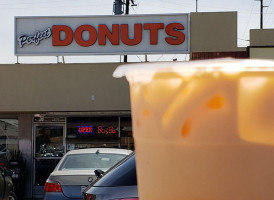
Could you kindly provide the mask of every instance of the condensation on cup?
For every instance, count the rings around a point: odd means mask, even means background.
[[[119,66],[112,76],[117,77],[126,76],[130,86],[133,133],[135,144],[139,196],[141,200],[257,200],[274,200],[274,61],[267,60],[237,59],[218,59],[214,60],[132,64]]]

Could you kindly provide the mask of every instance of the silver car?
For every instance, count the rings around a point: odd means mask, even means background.
[[[99,170],[106,171],[133,151],[129,150],[112,148],[91,148],[87,149],[73,150],[68,152],[64,156],[60,161],[54,170],[49,176],[45,184],[45,191],[44,200],[53,200],[82,199],[82,192],[92,181],[96,179],[95,170]]]

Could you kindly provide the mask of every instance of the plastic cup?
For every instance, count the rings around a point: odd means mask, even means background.
[[[266,60],[254,60],[219,59],[215,60],[135,64],[119,66],[112,76],[117,77],[126,76],[130,86],[133,134],[135,145],[139,199],[144,200],[269,200],[274,199],[274,62]]]

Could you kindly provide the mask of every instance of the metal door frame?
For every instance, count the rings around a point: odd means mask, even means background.
[[[56,126],[60,127],[60,125],[63,129],[63,142],[64,154],[65,154],[67,150],[66,147],[66,119],[65,122],[34,122],[33,124],[33,128],[32,133],[33,131],[33,146],[32,150],[33,154],[32,155],[33,165],[32,182],[32,197],[35,198],[41,198],[43,194],[41,194],[35,193],[36,188],[41,187],[43,186],[35,186],[35,168],[36,170],[35,162],[37,158],[35,155],[36,149],[36,128],[39,126],[52,126],[52,127]],[[54,157],[50,158],[44,157],[46,158],[41,157],[37,157],[40,159],[46,160],[47,159],[62,159],[60,158]]]

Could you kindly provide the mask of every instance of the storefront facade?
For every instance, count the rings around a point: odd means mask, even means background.
[[[116,79],[112,77],[112,73],[119,63],[106,63],[104,64],[86,64],[26,65],[22,64],[18,65],[1,65],[0,83],[6,87],[1,87],[0,90],[2,97],[0,101],[1,113],[0,119],[1,147],[1,162],[7,166],[15,169],[19,166],[10,166],[11,157],[15,151],[20,151],[26,161],[26,165],[24,169],[26,182],[25,195],[33,198],[43,196],[43,186],[47,177],[60,159],[67,151],[74,149],[93,147],[110,147],[130,149],[134,149],[132,133],[129,98],[129,89],[126,79]]]
[[[53,169],[65,152],[74,149],[92,147],[112,147],[130,149],[134,150],[134,144],[132,133],[129,88],[126,78],[118,79],[112,78],[112,73],[120,63],[93,63],[89,64],[18,64],[0,65],[0,155],[3,163],[7,164],[14,152],[20,150],[25,161],[24,172],[24,197],[29,198],[42,197],[44,183],[48,175]],[[117,46],[115,38],[111,38],[112,47],[103,48],[106,41],[101,38],[99,45],[99,35],[96,45],[101,52],[92,52],[103,54],[121,54],[126,53],[133,54],[143,49],[152,53],[189,53],[193,58],[204,59],[201,55],[225,55],[242,54],[246,49],[237,47],[237,12],[227,12],[225,13],[190,13],[187,17],[186,25],[181,21],[173,21],[168,17],[165,25],[156,17],[149,16],[142,19],[146,26],[142,31],[143,37],[141,42],[142,46],[130,45],[129,37],[117,42],[122,46]],[[54,40],[58,50],[52,51],[44,42],[48,40],[47,27],[39,29],[41,35],[38,46],[29,36],[29,44],[21,37],[20,43],[27,51],[17,46],[15,52],[18,56],[32,54],[42,55],[44,51],[48,55],[86,54],[86,48],[81,52],[75,53],[75,48],[64,50],[70,43],[60,47],[66,39],[61,34]],[[183,32],[177,36],[177,40],[169,40],[169,34],[174,34],[167,27],[175,23],[178,28],[182,28],[178,23],[184,26]],[[75,26],[78,32],[86,28],[90,31],[99,31],[100,20],[93,28],[79,25]],[[84,35],[77,37],[77,42],[74,37],[72,44],[88,45]],[[157,48],[163,39],[165,45],[172,45],[167,48]],[[107,29],[102,25],[100,31]],[[165,50],[165,52],[158,52],[158,49]],[[185,42],[183,47],[178,43]],[[166,41],[175,42],[174,44],[170,44]],[[138,25],[132,25],[138,30]],[[117,26],[111,26],[114,30]],[[156,34],[158,40],[154,40]],[[60,30],[65,27],[59,27]],[[15,168],[19,166],[10,166]]]

